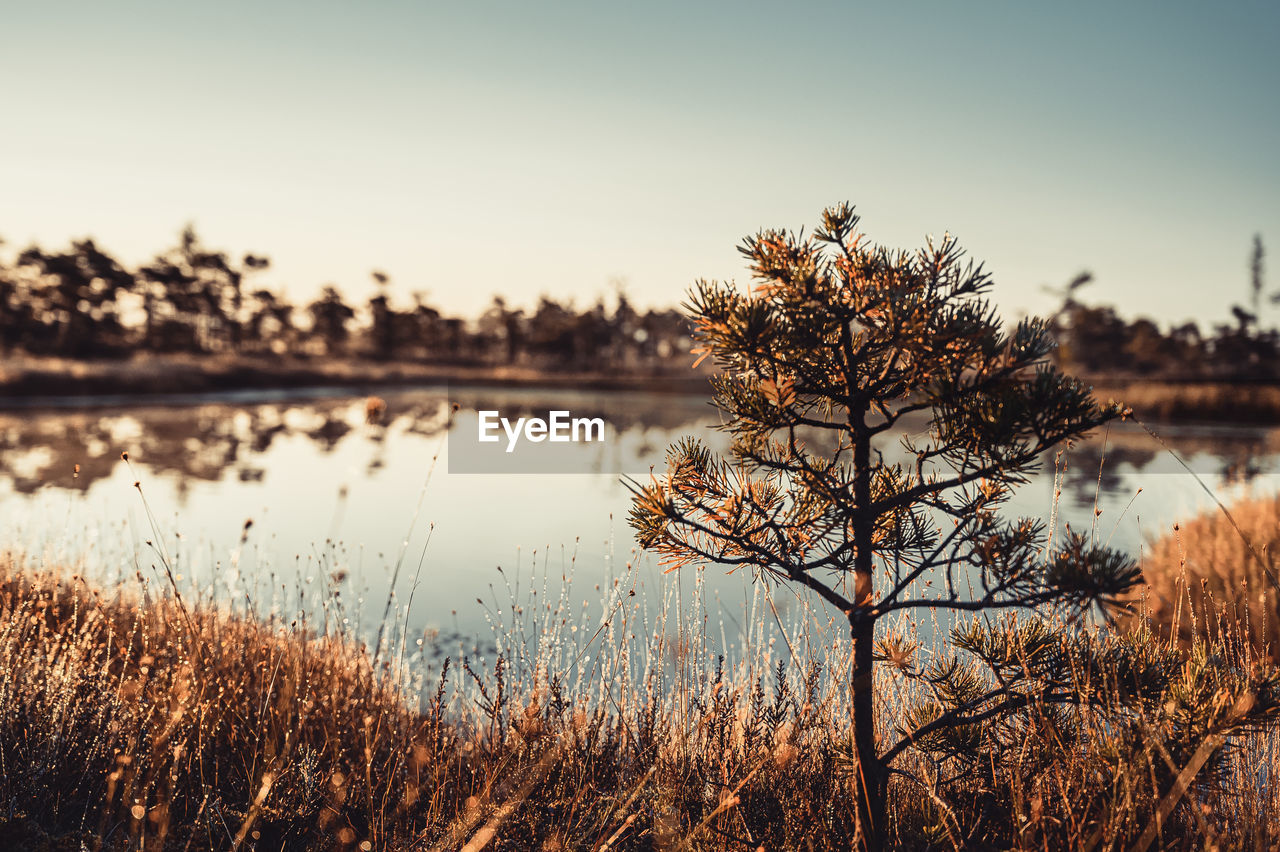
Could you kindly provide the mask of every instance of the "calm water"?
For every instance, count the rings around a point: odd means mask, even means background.
[[[379,623],[395,576],[394,610],[403,618],[417,577],[407,624],[471,635],[549,576],[574,575],[573,596],[596,610],[611,581],[633,563],[640,574],[639,594],[651,597],[690,593],[693,574],[662,575],[635,546],[625,521],[630,497],[617,472],[661,467],[665,446],[685,433],[723,444],[713,413],[702,397],[533,390],[454,389],[453,396],[466,402],[452,429],[475,429],[467,408],[590,411],[617,428],[605,445],[573,445],[575,474],[462,474],[448,470],[449,409],[445,389],[387,392],[384,425],[367,425],[365,397],[337,396],[284,400],[246,394],[199,402],[0,410],[0,546],[17,547],[33,558],[78,566],[108,584],[135,575],[161,583],[162,552],[184,580],[208,596],[244,601],[285,614],[322,600],[332,588],[340,590],[344,608],[327,616],[366,625]],[[1159,443],[1133,424],[1118,424],[1065,455],[1057,517],[1137,554],[1144,540],[1212,504],[1202,488]],[[1280,487],[1280,432],[1259,429],[1161,426],[1161,435],[1220,497]],[[731,637],[749,617],[749,578],[707,570],[709,608],[722,616]],[[1045,518],[1053,512],[1055,477],[1052,466],[1019,492],[1011,510]]]

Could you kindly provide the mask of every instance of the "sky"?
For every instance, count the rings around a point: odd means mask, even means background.
[[[450,312],[477,313],[497,294],[525,306],[545,293],[586,305],[622,286],[640,306],[676,305],[695,279],[746,279],[738,244],[760,228],[814,226],[823,207],[846,200],[856,204],[870,239],[900,248],[949,231],[994,275],[996,301],[1005,317],[1050,310],[1057,300],[1043,290],[1091,269],[1091,298],[1164,321],[1226,321],[1231,303],[1246,300],[1252,235],[1280,253],[1280,5],[1273,3],[665,3],[556,2],[530,3],[58,3],[5,4],[0,21],[0,233],[8,251],[89,236],[130,264],[170,246],[187,221],[215,248],[269,255],[274,266],[258,280],[302,301],[331,281],[359,300],[371,295],[370,270],[386,270],[401,301],[415,291]]]

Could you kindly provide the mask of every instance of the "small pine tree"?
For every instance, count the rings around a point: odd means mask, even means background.
[[[950,235],[908,254],[872,245],[858,231],[859,218],[847,203],[826,210],[814,234],[764,230],[741,245],[757,284],[749,294],[730,284],[698,282],[688,304],[702,356],[715,358],[714,400],[732,436],[730,458],[720,458],[692,438],[672,445],[667,476],[636,484],[631,522],[643,547],[657,551],[669,567],[704,561],[751,568],[761,577],[805,586],[847,617],[852,636],[851,722],[863,843],[870,848],[882,844],[889,762],[911,744],[963,729],[1026,705],[1032,692],[1027,681],[1007,677],[991,691],[953,671],[949,700],[915,710],[896,743],[873,730],[874,660],[902,652],[891,638],[875,643],[880,619],[923,607],[969,612],[1114,603],[1141,578],[1132,559],[1069,533],[1052,547],[1045,522],[1007,519],[998,512],[1013,487],[1026,481],[1046,452],[1121,415],[1119,407],[1096,405],[1087,387],[1055,370],[1047,359],[1054,345],[1044,322],[1026,318],[1008,332],[985,297],[992,282],[982,267],[969,261]],[[1043,644],[1043,634],[1010,621],[1004,634],[967,633],[961,648],[979,656],[997,645],[1007,664]],[[880,448],[914,417],[928,420],[924,437],[901,437],[905,461],[886,461]]]

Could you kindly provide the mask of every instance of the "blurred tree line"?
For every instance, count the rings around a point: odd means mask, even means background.
[[[1060,345],[1056,356],[1061,366],[1077,373],[1171,380],[1266,382],[1280,380],[1280,329],[1264,320],[1264,307],[1280,304],[1280,292],[1264,293],[1264,250],[1261,237],[1255,234],[1249,258],[1249,284],[1245,302],[1231,305],[1232,322],[1217,324],[1203,330],[1197,322],[1189,321],[1163,328],[1151,319],[1140,317],[1130,321],[1119,315],[1112,306],[1088,304],[1080,298],[1080,291],[1093,280],[1091,273],[1083,272],[1061,289],[1054,291],[1064,299],[1052,319],[1052,329]]]
[[[584,310],[545,296],[530,310],[513,307],[498,295],[478,318],[446,316],[415,291],[411,305],[393,305],[389,275],[374,270],[375,294],[364,303],[349,302],[336,286],[326,285],[311,303],[296,305],[260,282],[271,261],[251,253],[237,259],[207,247],[189,225],[172,247],[131,269],[89,239],[77,240],[57,252],[36,246],[6,252],[0,240],[0,356],[23,354],[82,358],[125,358],[136,352],[352,358],[521,367],[549,370],[617,370],[650,368],[685,358],[692,330],[686,317],[676,309],[637,311],[620,290],[611,308],[601,299]],[[1093,275],[1084,272],[1058,291],[1063,303],[1051,319],[1060,367],[1078,373],[1155,379],[1251,382],[1280,381],[1280,329],[1263,318],[1267,307],[1280,305],[1280,291],[1265,292],[1263,241],[1256,235],[1250,252],[1248,288],[1241,303],[1231,305],[1232,321],[1203,328],[1193,321],[1163,327],[1143,316],[1129,321],[1109,305],[1091,304],[1081,297]]]
[[[415,292],[412,306],[398,307],[391,302],[389,277],[379,270],[372,273],[377,293],[364,304],[351,304],[334,285],[327,285],[311,303],[297,306],[259,282],[271,261],[253,253],[237,259],[206,246],[189,225],[173,246],[136,268],[129,268],[89,239],[75,241],[59,252],[36,247],[0,254],[0,355],[26,354],[82,358],[123,358],[135,353],[250,354],[523,366],[545,369],[613,370],[656,366],[687,355],[691,328],[677,309],[636,311],[620,288],[612,310],[601,299],[585,311],[545,296],[531,312],[511,307],[499,296],[479,318],[448,317]]]

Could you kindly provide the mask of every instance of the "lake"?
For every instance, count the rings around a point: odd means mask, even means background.
[[[71,566],[108,585],[135,579],[166,586],[165,563],[190,594],[246,605],[287,619],[303,611],[368,637],[381,621],[395,579],[391,610],[413,635],[472,637],[500,627],[514,604],[561,594],[561,577],[572,577],[572,605],[596,614],[623,588],[654,604],[703,593],[712,633],[732,645],[763,606],[749,576],[715,568],[664,575],[636,548],[626,519],[631,499],[620,472],[646,477],[651,464],[662,470],[666,446],[690,433],[723,447],[715,413],[701,396],[465,387],[381,391],[387,405],[380,424],[369,424],[365,397],[323,388],[300,395],[245,392],[198,399],[54,400],[0,412],[0,542],[40,562]],[[1213,506],[1201,482],[1223,499],[1280,485],[1280,432],[1270,429],[1169,425],[1154,428],[1197,475],[1190,475],[1166,447],[1132,422],[1117,424],[1073,448],[1018,492],[1009,510],[1095,530],[1098,537],[1138,555],[1144,540],[1169,529],[1174,521]],[[466,473],[476,465],[448,445],[475,436],[477,409],[521,412],[566,410],[599,416],[611,426],[607,442],[559,445],[558,473],[540,472],[538,463],[510,468],[534,472]],[[801,603],[788,590],[773,590],[777,608],[794,614]],[[452,415],[450,397],[462,407]]]

